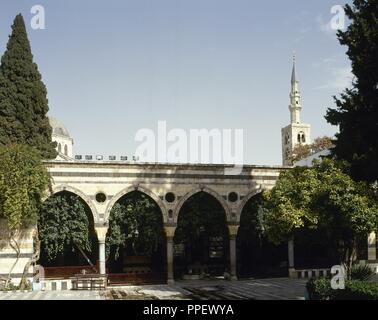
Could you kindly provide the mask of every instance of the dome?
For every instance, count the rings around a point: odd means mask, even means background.
[[[64,125],[58,119],[51,117],[49,117],[49,121],[50,125],[52,128],[52,132],[54,135],[58,135],[66,137],[70,137],[70,135],[68,131]]]

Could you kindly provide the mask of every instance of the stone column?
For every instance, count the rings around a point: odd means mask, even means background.
[[[106,266],[105,249],[105,240],[100,240],[99,243],[99,273],[102,274],[106,274]]]
[[[239,225],[228,225],[229,231],[229,235],[230,255],[230,268],[231,280],[237,280],[237,276],[236,255],[236,239],[238,231]]]
[[[377,233],[373,232],[368,236],[368,260],[370,261],[375,260],[373,261],[377,260],[376,240],[376,234]]]
[[[293,277],[295,273],[295,268],[294,251],[294,238],[291,238],[288,242],[288,267],[289,277]]]
[[[167,248],[166,246],[167,254],[167,283],[169,284],[173,284],[174,282],[174,278],[173,257],[173,240],[176,228],[176,226],[174,225],[170,225],[168,226],[164,226],[164,228],[166,236],[166,242]]]
[[[96,232],[97,234],[99,246],[99,273],[102,274],[106,274],[106,264],[105,247],[105,243],[106,235],[108,228],[109,227],[95,227]]]

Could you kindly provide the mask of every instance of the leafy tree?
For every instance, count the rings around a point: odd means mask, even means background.
[[[316,153],[320,152],[324,150],[331,149],[333,148],[333,143],[331,138],[326,136],[322,137],[319,137],[315,139],[313,143],[308,145],[302,144],[297,144],[294,148],[292,154],[292,160],[291,158],[292,163],[294,163],[306,158]]]
[[[348,47],[347,54],[351,62],[354,80],[351,88],[344,91],[339,98],[335,97],[336,109],[328,109],[326,118],[329,123],[339,126],[340,132],[336,136],[335,147],[333,151],[337,159],[346,160],[351,164],[351,174],[355,179],[373,182],[378,180],[378,81],[378,0],[353,0],[353,6],[345,5],[345,12],[351,23],[345,32],[339,31],[338,36],[340,44]]]
[[[321,137],[319,137],[315,139],[313,143],[311,144],[311,148],[313,153],[317,153],[322,151],[324,150],[331,149],[335,146],[334,145],[332,141],[332,138],[325,136]]]
[[[9,233],[8,241],[10,245],[17,253],[17,258],[5,282],[7,286],[10,281],[10,275],[19,258],[20,253],[20,249],[18,237],[24,228],[36,225],[40,208],[42,203],[42,199],[50,183],[50,178],[45,167],[42,162],[39,153],[35,149],[28,146],[16,145],[10,145],[6,147],[0,147],[0,218],[6,220],[8,225]],[[25,285],[25,275],[28,271],[30,264],[40,253],[36,249],[36,254],[26,266],[24,272],[23,282]],[[35,237],[38,238],[38,233]]]
[[[52,130],[46,115],[48,111],[48,104],[46,88],[42,81],[37,65],[33,61],[33,57],[27,35],[23,18],[21,14],[16,16],[12,28],[12,32],[9,39],[6,50],[1,59],[0,72],[0,145],[8,145],[13,143],[22,144],[33,146],[39,151],[44,159],[56,158],[55,144],[51,139]]]
[[[320,230],[326,234],[330,245],[336,247],[340,263],[344,263],[349,271],[356,256],[356,247],[360,239],[376,229],[378,222],[378,205],[372,190],[363,182],[355,182],[351,177],[344,173],[344,166],[329,159],[319,162],[312,168],[298,168],[282,173],[275,187],[270,191],[265,193],[264,216],[264,223],[266,232],[271,241],[277,243],[287,240],[295,234],[296,230],[301,230],[305,228]]]
[[[174,244],[183,244],[185,249],[185,257],[176,257],[176,272],[181,269],[180,273],[190,271],[185,269],[193,263],[199,262],[205,265],[211,265],[213,261],[209,260],[209,251],[211,243],[211,238],[219,238],[223,243],[223,256],[219,257],[225,266],[227,259],[226,253],[228,246],[228,229],[224,210],[219,201],[205,192],[200,192],[188,199],[181,209],[179,215],[174,238]],[[208,272],[218,274],[221,270],[217,268],[220,264],[216,262],[214,271],[211,267]]]
[[[263,203],[263,198],[261,193],[252,198],[245,204],[240,220],[240,225],[238,234],[239,241],[246,243],[255,242],[258,238],[260,243],[264,235],[263,212],[264,211],[260,210]]]
[[[182,242],[187,243],[199,241],[201,232],[205,232],[210,237],[228,234],[228,232],[224,210],[218,201],[211,196],[204,192],[203,192],[193,196],[193,197],[188,200],[181,210],[178,221],[177,228],[175,234],[175,242]]]
[[[150,255],[157,250],[158,246],[163,242],[163,225],[161,212],[157,204],[148,196],[140,192],[135,191],[124,197],[114,205],[111,211],[109,219],[109,227],[106,239],[106,254],[108,258],[114,258],[116,261],[119,257],[119,249],[129,247],[136,253],[142,255]]]
[[[264,212],[261,208],[263,204],[263,197],[261,192],[247,201],[243,208],[240,219],[240,224],[237,237],[238,267],[238,271],[239,277],[248,277],[281,276],[287,273],[287,269],[280,266],[281,262],[286,260],[287,254],[287,245],[283,244],[277,246],[271,243],[264,232]]]
[[[43,205],[38,222],[41,245],[49,261],[53,261],[61,254],[69,250],[73,251],[78,250],[82,253],[83,252],[91,253],[91,246],[92,248],[90,229],[91,231],[91,225],[89,217],[90,214],[89,209],[80,197],[68,192],[62,192],[48,198]]]
[[[312,154],[311,145],[297,144],[294,148],[292,152],[291,159],[291,163],[295,163],[310,156]]]

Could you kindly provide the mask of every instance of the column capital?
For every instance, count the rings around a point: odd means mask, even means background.
[[[105,242],[106,236],[106,234],[108,230],[108,226],[96,226],[95,229],[97,236],[99,242],[102,243],[100,242]]]
[[[229,232],[230,239],[232,237],[236,237],[238,233],[239,225],[237,224],[229,224],[228,226]]]
[[[167,239],[172,239],[174,237],[175,231],[177,227],[177,225],[173,224],[168,224],[170,225],[166,224],[168,225],[164,225],[164,229]]]

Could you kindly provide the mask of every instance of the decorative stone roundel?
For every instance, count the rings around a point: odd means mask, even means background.
[[[174,193],[170,192],[168,192],[165,196],[165,200],[169,203],[173,203],[175,201],[175,197],[176,198]]]
[[[238,194],[236,192],[232,192],[230,193],[229,193],[228,197],[228,201],[232,203],[235,203],[238,199]]]
[[[103,192],[100,192],[96,194],[95,198],[98,203],[103,203],[105,202],[107,197],[106,196]]]

